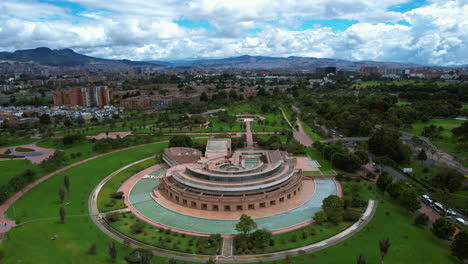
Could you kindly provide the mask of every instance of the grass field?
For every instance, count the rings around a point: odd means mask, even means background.
[[[320,170],[321,174],[326,175],[335,175],[338,170],[334,169],[330,162],[323,158],[321,153],[316,149],[312,147],[310,147],[305,149],[308,156],[312,159],[316,161],[320,164]],[[317,175],[317,172],[311,172],[310,176],[311,175]],[[306,176],[309,173],[305,172],[304,172]]]
[[[110,239],[96,227],[87,214],[87,201],[92,190],[102,178],[121,167],[132,162],[155,154],[156,145],[151,145],[112,154],[90,161],[59,174],[46,181],[33,189],[15,203],[17,218],[23,222],[35,220],[9,232],[5,242],[0,246],[6,254],[3,263],[61,263],[102,263],[110,261],[107,252],[107,245]],[[59,203],[58,189],[63,185],[63,175],[70,175],[71,190],[66,196],[64,204]],[[59,207],[64,207],[68,216],[65,224],[60,224],[56,219],[50,220],[49,218],[58,217]],[[97,244],[98,252],[97,256],[88,256],[86,252],[93,242]],[[118,245],[120,263],[126,263],[122,260],[126,250],[122,245]],[[13,218],[13,213],[11,209],[6,212],[8,217]],[[57,240],[49,239],[55,235],[59,235]],[[167,144],[159,144],[163,147]]]
[[[412,124],[412,129],[406,129],[407,132],[417,135],[421,135],[423,128],[427,126],[434,125],[438,127],[440,126],[444,128],[444,129],[440,134],[442,138],[432,139],[431,140],[432,143],[439,148],[455,156],[460,158],[464,158],[468,157],[468,151],[461,151],[455,148],[455,144],[451,141],[452,135],[451,130],[456,127],[459,127],[464,121],[460,120],[446,119],[432,119],[431,121],[425,122],[420,121]]]
[[[155,158],[153,158],[134,165],[120,172],[115,175],[108,181],[102,187],[98,195],[97,201],[97,205],[99,212],[105,212],[124,208],[126,207],[123,200],[124,199],[116,200],[110,197],[111,194],[116,192],[123,183],[131,177],[137,173],[147,168],[157,164],[158,160]],[[157,145],[154,150],[157,151],[162,151],[163,145]]]
[[[0,164],[0,172],[1,170],[0,179],[0,184],[5,184],[14,176],[22,172],[27,169],[38,170],[38,166],[33,164],[28,160],[10,160],[8,161],[1,161]]]
[[[40,139],[28,138],[24,138],[8,137],[8,139],[4,141],[2,145],[0,145],[1,148],[6,147],[16,146],[21,145],[30,144],[38,141]]]
[[[129,213],[122,215],[119,220],[111,224],[112,227],[120,232],[125,234],[135,239],[144,243],[158,247],[180,252],[195,253],[206,255],[213,255],[217,253],[219,249],[216,245],[209,246],[205,238],[196,237],[178,233],[167,230],[157,228],[152,225],[145,223],[142,232],[135,234],[131,232],[131,225],[137,221],[135,216]],[[196,246],[200,244],[200,247]]]
[[[320,141],[324,139],[323,137],[312,131],[311,127],[307,124],[306,123],[301,121],[301,123],[305,133],[314,141]]]
[[[407,263],[459,263],[457,259],[452,256],[448,245],[443,241],[439,239],[426,228],[420,228],[413,225],[412,219],[402,207],[389,200],[381,195],[368,190],[369,185],[375,187],[373,183],[360,181],[362,198],[373,198],[378,200],[378,205],[377,210],[373,218],[367,226],[356,234],[344,241],[333,246],[314,253],[291,258],[292,259],[270,262],[262,262],[270,264],[282,264],[291,263],[295,264],[304,263],[323,263],[327,264],[346,263],[355,263],[357,257],[362,254],[366,257],[367,263],[380,263],[379,240],[387,237],[390,239],[391,245],[385,260],[386,264]],[[355,181],[342,184],[345,190],[349,184],[355,184]]]

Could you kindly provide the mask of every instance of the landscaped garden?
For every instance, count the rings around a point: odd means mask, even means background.
[[[123,215],[116,214],[115,219],[108,221],[114,229],[132,238],[152,246],[158,247],[175,251],[189,253],[208,255],[220,254],[221,246],[221,237],[218,235],[213,235],[209,237],[199,237],[173,232],[168,229],[158,228],[152,225],[146,223],[137,218],[132,213],[121,214]]]
[[[97,200],[97,207],[100,212],[104,212],[111,211],[124,208],[126,207],[123,200],[123,197],[116,192],[122,184],[131,177],[139,172],[160,162],[160,158],[152,158],[136,164],[121,171],[115,175],[108,181],[103,185],[98,195]],[[165,147],[167,147],[167,144],[158,144],[154,150],[159,152]]]

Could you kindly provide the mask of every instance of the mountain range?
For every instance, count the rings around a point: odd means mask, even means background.
[[[267,70],[282,69],[299,69],[308,70],[317,68],[318,67],[336,67],[340,69],[357,69],[363,66],[371,66],[391,68],[413,68],[424,67],[420,65],[410,63],[390,62],[366,61],[352,61],[336,59],[292,56],[287,58],[281,57],[253,56],[245,55],[243,56],[219,59],[186,60],[165,62],[163,61],[153,61],[156,63],[171,66],[183,66],[215,68],[220,68],[224,69],[231,68],[248,70],[249,69],[263,69]]]
[[[79,54],[70,49],[63,49],[55,50],[45,47],[22,50],[18,50],[14,52],[0,52],[0,60],[5,60],[21,62],[35,62],[42,65],[53,66],[65,66],[63,67],[72,66],[98,65],[121,66],[130,66],[147,65],[152,64],[147,62],[139,62],[127,60],[113,60],[97,58]]]
[[[105,59],[88,56],[77,53],[70,49],[62,49],[54,50],[44,47],[34,49],[20,50],[13,52],[0,52],[0,60],[4,60],[22,62],[35,62],[42,65],[67,67],[72,66],[99,67],[122,67],[145,66],[177,67],[191,68],[195,67],[200,68],[235,69],[251,70],[256,69],[273,70],[277,69],[296,70],[310,70],[319,67],[336,67],[340,69],[347,69],[354,70],[364,66],[371,66],[391,68],[416,68],[424,66],[410,63],[390,62],[368,61],[352,61],[336,59],[305,57],[281,57],[251,56],[247,55],[236,57],[217,59],[178,60],[170,61],[145,61],[115,60]]]

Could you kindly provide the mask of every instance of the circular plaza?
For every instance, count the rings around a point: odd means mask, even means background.
[[[333,179],[304,177],[301,169],[296,168],[296,159],[286,152],[275,150],[246,149],[231,152],[230,139],[218,138],[208,140],[205,156],[198,150],[190,148],[166,148],[163,155],[164,164],[155,165],[135,175],[122,185],[120,190],[124,192],[125,202],[132,213],[146,222],[158,227],[167,228],[177,232],[195,235],[221,234],[225,236],[237,234],[235,226],[242,214],[250,215],[260,228],[266,229],[275,234],[293,230],[312,223],[312,215],[321,210],[322,200],[331,195],[341,195],[341,187]]]

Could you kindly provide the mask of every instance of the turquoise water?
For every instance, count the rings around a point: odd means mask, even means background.
[[[44,154],[41,152],[29,152],[31,153],[24,152],[26,153],[20,152],[11,152],[10,155],[21,156],[40,156]]]
[[[321,167],[319,163],[317,161],[313,160],[309,160],[310,165],[313,167]]]
[[[255,165],[259,163],[259,159],[257,158],[245,158],[244,162],[245,166],[247,169],[250,168],[254,167]]]
[[[235,226],[238,220],[215,220],[198,218],[185,215],[166,209],[153,200],[150,196],[152,189],[158,186],[160,180],[154,179],[141,179],[133,188],[130,193],[129,200],[133,207],[146,217],[153,221],[172,228],[201,233],[214,234],[218,233],[223,234],[236,234]],[[311,219],[316,212],[320,211],[323,199],[330,195],[336,195],[337,191],[334,181],[329,179],[315,179],[316,189],[313,197],[301,206],[288,212],[273,216],[255,219],[259,229],[264,228],[268,230],[276,230],[300,224]]]

